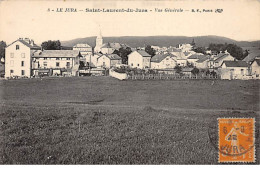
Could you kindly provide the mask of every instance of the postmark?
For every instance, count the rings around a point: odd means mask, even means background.
[[[255,119],[253,118],[218,118],[218,162],[221,163],[237,162],[238,163],[251,163],[255,162]]]

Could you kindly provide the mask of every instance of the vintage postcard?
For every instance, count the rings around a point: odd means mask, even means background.
[[[156,165],[234,165],[259,165],[259,151],[260,37],[260,0],[228,0],[224,1],[210,0],[123,0],[94,1],[70,0],[30,0],[26,1],[10,0],[0,0],[0,7],[0,164],[5,165],[33,164],[44,165]]]

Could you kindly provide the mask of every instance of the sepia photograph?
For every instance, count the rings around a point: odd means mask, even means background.
[[[259,158],[260,76],[260,0],[255,0],[127,0],[90,1],[76,0],[24,0],[0,0],[0,165],[256,165],[260,164]]]

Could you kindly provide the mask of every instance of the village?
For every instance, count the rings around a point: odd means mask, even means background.
[[[179,44],[177,46],[161,47],[154,45],[149,46],[150,50],[155,54],[152,55],[148,53],[146,47],[139,47],[133,48],[126,44],[111,42],[104,42],[100,31],[96,39],[96,46],[92,47],[86,43],[77,44],[73,46],[72,50],[45,50],[41,47],[35,44],[34,41],[28,38],[20,38],[15,41],[6,47],[5,56],[5,71],[4,76],[6,79],[21,78],[47,77],[84,76],[110,75],[121,80],[128,79],[173,79],[182,78],[187,79],[191,78],[200,79],[226,79],[230,80],[237,79],[245,80],[252,79],[259,79],[260,69],[260,54],[250,54],[242,60],[238,60],[227,51],[217,53],[209,50],[204,54],[193,51],[195,44],[194,38],[191,43]],[[120,54],[120,49],[128,50],[127,58],[124,60]]]

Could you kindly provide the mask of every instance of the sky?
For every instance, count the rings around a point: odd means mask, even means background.
[[[159,35],[174,36],[193,36],[214,35],[226,37],[240,41],[243,40],[247,41],[260,40],[260,1],[256,0],[199,0],[147,1],[110,1],[106,2],[100,1],[75,1],[69,0],[57,1],[50,1],[44,0],[38,1],[0,0],[0,40],[4,40],[8,44],[21,37],[29,37],[39,44],[44,41],[49,40],[60,40],[62,41],[93,36],[97,36],[100,27],[103,37],[120,36],[155,36]],[[85,8],[108,9],[119,9],[123,8],[140,9],[148,9],[149,12],[134,12],[130,13],[122,12],[109,13],[99,12],[85,12]],[[166,8],[177,9],[183,9],[185,12],[155,12],[155,8],[165,10]],[[78,12],[56,12],[57,8],[76,8]],[[198,10],[209,9],[214,12],[191,12],[192,9]],[[223,13],[215,13],[215,9],[223,9]],[[49,12],[48,9],[53,10]]]

